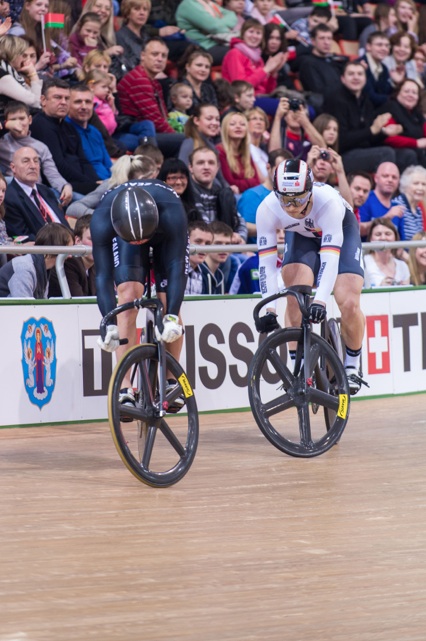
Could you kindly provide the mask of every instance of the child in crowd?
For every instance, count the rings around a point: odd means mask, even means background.
[[[206,260],[207,253],[198,252],[189,256],[189,266],[188,277],[184,295],[203,295],[203,274],[200,265]],[[209,224],[203,221],[193,221],[188,226],[189,245],[206,246],[212,245],[213,241],[213,234]]]
[[[94,96],[94,109],[99,118],[102,122],[110,135],[114,133],[117,127],[117,123],[116,116],[118,113],[111,90],[111,79],[109,74],[97,70],[93,70],[86,75],[85,83],[91,90]]]
[[[69,46],[71,55],[75,58],[80,66],[82,66],[84,58],[91,51],[100,48],[101,38],[101,31],[102,25],[100,16],[93,12],[87,12],[81,16],[76,26],[75,31],[69,36]]]
[[[203,276],[203,289],[202,293],[205,295],[222,295],[227,293],[224,273],[221,268],[228,259],[229,252],[217,252],[213,253],[208,253],[204,261],[199,265]],[[228,245],[232,244],[233,231],[231,227],[220,221],[214,221],[210,224],[210,228],[213,234],[213,245]]]
[[[175,131],[179,133],[184,133],[184,126],[189,117],[188,110],[192,107],[193,101],[193,88],[187,84],[178,82],[173,85],[172,86],[169,93],[170,99],[174,109],[168,113],[168,121]]]
[[[252,84],[244,80],[233,80],[229,85],[231,100],[231,104],[221,112],[221,120],[230,112],[241,112],[243,113],[253,108],[255,101],[255,91]]]
[[[261,24],[265,25],[273,19],[275,11],[273,10],[275,6],[275,0],[253,0],[253,8],[251,12],[250,17],[258,20]]]

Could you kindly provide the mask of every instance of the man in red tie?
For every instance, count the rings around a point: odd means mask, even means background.
[[[5,221],[8,234],[12,237],[25,236],[27,241],[33,241],[39,229],[51,222],[61,223],[69,227],[62,209],[53,191],[48,187],[40,183],[40,161],[36,150],[30,147],[22,147],[15,152],[10,166],[13,174],[13,178],[6,191],[5,203],[6,211]]]

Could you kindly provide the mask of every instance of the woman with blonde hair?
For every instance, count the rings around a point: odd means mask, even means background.
[[[426,285],[426,246],[421,247],[410,247],[408,262],[410,273],[410,280],[411,284],[417,286]],[[426,241],[426,231],[422,231],[415,234],[412,238],[413,241],[421,240]]]
[[[258,174],[250,153],[250,141],[247,118],[243,113],[235,112],[230,112],[224,117],[221,127],[221,136],[222,142],[216,146],[218,152],[220,165],[224,178],[229,184],[234,193],[239,194],[249,188],[259,185],[261,181]]]
[[[322,136],[324,140],[325,147],[330,148],[337,152],[339,151],[339,124],[337,119],[333,116],[329,114],[323,113],[316,117],[312,124],[315,128]]]
[[[254,107],[245,112],[245,114],[248,120],[248,129],[250,137],[250,153],[254,163],[262,180],[266,180],[268,173],[267,169],[268,159],[268,154],[263,146],[269,139],[269,134],[268,130],[269,124],[269,120],[267,115],[264,110],[259,107]]]
[[[40,108],[40,99],[43,81],[39,77],[34,64],[31,60],[24,59],[24,54],[28,47],[28,43],[25,39],[15,36],[5,35],[0,40],[0,120],[3,121],[4,117],[4,110],[7,104],[11,101],[19,101],[33,108]]]

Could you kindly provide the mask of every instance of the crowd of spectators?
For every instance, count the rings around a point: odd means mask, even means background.
[[[426,5],[412,1],[341,3],[269,0],[12,0],[0,3],[0,205],[0,244],[45,242],[39,233],[50,225],[62,226],[68,242],[90,245],[90,217],[106,190],[133,178],[159,178],[175,189],[185,208],[191,242],[198,245],[256,243],[256,207],[271,190],[274,167],[285,158],[307,159],[317,181],[332,184],[356,211],[363,240],[424,239],[426,224]],[[249,293],[258,290],[257,256],[251,252],[234,255],[224,252],[192,255],[187,294]],[[366,286],[425,283],[426,249],[374,251],[366,256]],[[72,296],[95,295],[93,258],[89,255],[65,260]],[[33,259],[26,267],[39,275],[50,269],[50,290],[37,288],[37,295],[60,296],[58,280],[50,262]],[[17,281],[20,270],[12,260],[0,269],[0,281]]]

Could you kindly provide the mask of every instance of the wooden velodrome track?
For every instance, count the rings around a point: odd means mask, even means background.
[[[250,413],[202,415],[199,447],[195,463],[184,480],[170,489],[153,489],[139,483],[120,462],[106,424],[82,425],[0,430],[1,520],[0,577],[0,641],[133,641],[380,641],[425,641],[426,635],[426,394],[353,402],[350,422],[340,444],[318,459],[292,459],[272,447],[256,428]]]

